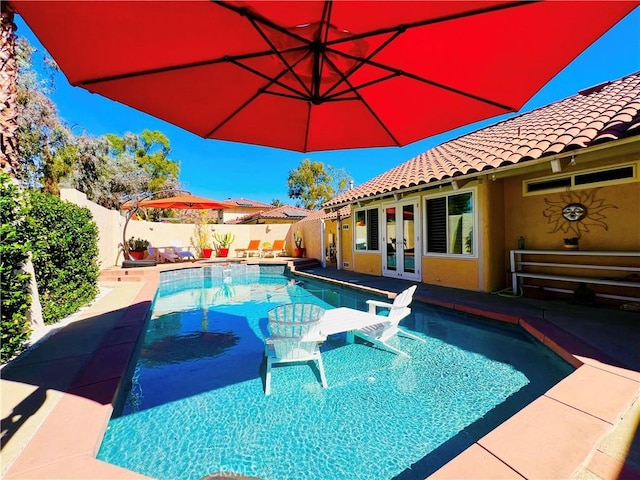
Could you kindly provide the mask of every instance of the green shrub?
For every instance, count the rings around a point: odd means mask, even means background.
[[[26,223],[27,206],[22,191],[11,182],[10,177],[6,174],[0,172],[0,212],[1,216],[0,237],[0,250],[1,306],[1,336],[0,361],[4,363],[23,350],[28,339],[31,331],[27,315],[31,302],[29,287],[31,276],[22,270],[24,264],[28,258],[30,245],[27,238]]]
[[[97,261],[98,251],[97,244],[98,230],[89,210],[61,200],[53,195],[36,192],[30,192],[29,236],[31,240],[34,268],[45,323],[52,324],[75,312],[94,298],[97,292],[97,280],[99,272]]]

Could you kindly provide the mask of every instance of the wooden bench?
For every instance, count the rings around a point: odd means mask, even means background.
[[[624,287],[640,288],[640,281],[632,281],[627,279],[611,277],[582,276],[574,274],[567,274],[549,273],[538,271],[534,272],[526,270],[527,267],[532,267],[560,269],[581,269],[606,272],[621,272],[640,273],[640,266],[630,265],[618,265],[608,259],[615,258],[640,258],[640,251],[615,251],[541,250],[510,250],[510,271],[512,278],[512,293],[517,294],[521,283],[519,279],[526,278],[590,284],[595,284]],[[522,261],[523,256],[531,257],[536,255],[550,257],[557,256],[560,262],[549,261]],[[566,257],[583,257],[587,261],[582,263],[566,263]],[[589,256],[593,259],[598,258],[598,262],[589,263]]]

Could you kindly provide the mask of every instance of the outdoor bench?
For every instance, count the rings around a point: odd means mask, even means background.
[[[510,250],[510,269],[513,295],[517,294],[522,283],[521,279],[526,278],[567,282],[589,285],[594,284],[622,287],[640,288],[640,275],[636,275],[639,281],[633,281],[634,274],[640,273],[640,251],[610,251],[516,250]],[[616,258],[630,259],[624,265],[612,260]],[[567,260],[573,257],[580,257],[581,263],[572,263]],[[571,269],[571,274],[556,273],[564,269]],[[601,272],[610,276],[595,276],[592,272]],[[541,261],[535,261],[530,258],[535,256],[544,257]],[[617,277],[610,274],[623,272],[622,277]],[[574,273],[581,270],[585,271],[585,275]],[[553,261],[556,257],[559,261]]]

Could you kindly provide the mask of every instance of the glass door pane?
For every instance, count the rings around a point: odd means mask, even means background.
[[[386,264],[387,270],[395,271],[397,268],[397,255],[396,240],[397,236],[396,227],[396,207],[385,207],[386,243]]]
[[[402,222],[399,226],[403,240],[403,271],[407,273],[415,273],[416,269],[415,263],[416,259],[415,254],[415,233],[414,204],[402,205]]]

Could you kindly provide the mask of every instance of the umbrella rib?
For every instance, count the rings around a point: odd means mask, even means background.
[[[357,90],[389,80],[400,75],[400,72],[395,72],[388,75],[375,80],[372,80],[356,86],[342,90],[332,95],[329,95],[324,98],[327,101],[333,101],[338,97],[344,96],[346,94],[352,92],[356,92]],[[345,79],[346,82],[346,76]]]
[[[265,90],[274,83],[287,89],[290,90],[299,95],[300,93],[288,86],[278,82],[278,80],[287,70],[283,70],[276,78],[271,78],[260,72],[238,62],[231,61],[232,63],[253,73],[269,81],[269,85],[260,88],[249,98],[214,128],[204,136],[206,137],[210,137],[230,120],[258,97],[261,93],[272,93]],[[295,97],[291,97],[301,100],[306,100],[305,96]]]
[[[369,111],[372,116],[379,124],[389,136],[396,145],[396,146],[400,146],[400,143],[385,124],[371,107],[368,103],[350,83],[348,79],[344,77],[344,82],[351,87],[351,91],[355,94],[357,98],[365,107]]]
[[[403,33],[407,30],[420,27],[459,19],[489,13],[506,9],[522,7],[530,4],[539,3],[544,0],[528,0],[524,1],[516,1],[478,9],[469,11],[411,23],[370,31],[365,33],[357,34],[344,38],[336,39],[326,43],[329,46],[388,33],[396,32]]]
[[[228,9],[236,13],[241,16],[245,16],[253,19],[256,21],[293,38],[307,45],[311,43],[308,39],[292,32],[286,28],[274,23],[267,19],[254,14],[251,10],[246,7],[238,7],[231,5],[224,1],[210,0],[211,3]]]
[[[366,57],[358,60],[358,64],[343,76],[341,80],[336,82],[326,91],[324,95],[327,96],[340,85],[349,77],[370,61],[371,59],[400,35],[403,32],[399,30],[386,40],[377,48],[373,51]],[[330,48],[326,48],[330,52],[339,55],[343,53]],[[386,77],[387,80],[389,77]]]
[[[322,74],[325,67],[324,59],[329,60],[326,56],[322,54],[320,49],[314,49],[314,68],[312,76],[312,87],[315,87],[313,94],[316,99],[321,98],[320,90]],[[323,27],[324,31],[322,34],[322,38],[321,43],[326,46],[329,38],[329,33],[331,24],[330,22],[332,10],[332,0],[326,0],[323,7],[320,23]],[[331,65],[335,68],[335,65]]]
[[[271,77],[247,65],[235,61],[230,59],[229,61],[235,65],[252,73],[257,76],[269,81],[269,85],[261,88],[261,90],[266,92],[266,88],[273,84],[277,85],[296,94],[298,96],[292,96],[292,98],[297,98],[303,100],[308,100],[310,94],[306,94],[306,96],[304,92],[301,92],[290,86],[280,82],[279,79],[284,75],[287,70],[284,70],[275,77]],[[297,62],[294,66],[298,64],[304,57]]]
[[[222,58],[205,60],[201,61],[169,66],[114,75],[83,80],[76,82],[75,85],[89,85],[111,81],[133,78],[187,69],[229,62],[233,60],[243,60],[272,55],[273,51],[264,51],[234,56],[226,56]]]
[[[271,49],[273,53],[275,53],[287,69],[298,82],[310,97],[311,96],[311,92],[299,76],[295,71],[293,67],[300,62],[296,62],[293,66],[287,61],[279,50],[278,50],[259,25],[255,17],[251,16],[247,16],[248,20],[254,28],[259,34]],[[295,49],[289,51],[296,51]]]
[[[517,111],[514,107],[498,103],[491,100],[426,79],[417,76],[373,61],[372,58],[393,41],[401,34],[410,29],[443,22],[510,8],[519,7],[533,3],[538,3],[539,0],[522,1],[474,10],[460,14],[451,15],[380,30],[354,35],[344,39],[338,39],[327,43],[327,51],[357,61],[358,65],[354,67],[345,75],[341,74],[342,78],[331,86],[324,94],[324,100],[328,100],[352,91],[386,80],[395,76],[402,75],[427,84],[491,105],[509,112]],[[380,35],[387,33],[395,33],[365,58],[358,57],[330,48],[330,46],[349,41]],[[391,75],[375,81],[368,82],[357,87],[350,87],[331,96],[327,96],[341,84],[345,83],[347,78],[352,75],[365,64],[393,72]]]
[[[502,109],[508,112],[513,112],[517,110],[514,107],[502,104],[489,99],[436,82],[405,71],[400,70],[374,61],[354,56],[344,52],[338,52],[343,56],[359,61],[363,61],[369,65],[394,73],[397,75],[406,77],[435,87],[440,88],[459,95]],[[350,89],[342,92],[343,93],[353,88],[350,84]]]

